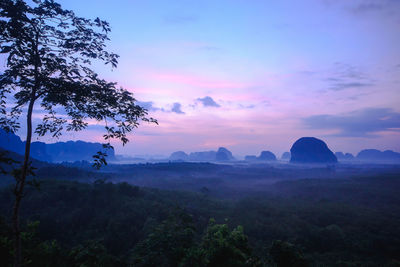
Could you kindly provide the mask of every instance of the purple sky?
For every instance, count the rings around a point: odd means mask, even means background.
[[[118,68],[112,71],[106,66],[96,65],[95,69],[107,80],[115,81],[132,92],[159,122],[159,126],[143,124],[131,137],[131,142],[126,146],[116,145],[117,154],[135,155],[146,154],[169,154],[177,149],[189,152],[216,149],[220,146],[228,147],[235,155],[258,154],[263,150],[269,150],[280,156],[282,152],[288,151],[295,140],[303,136],[314,136],[325,140],[332,150],[356,153],[363,148],[371,148],[400,150],[400,0],[308,0],[302,1],[284,0],[274,1],[240,0],[163,1],[135,0],[67,0],[59,2],[66,8],[74,10],[78,15],[91,18],[100,17],[110,22],[112,30],[109,48],[121,56]],[[93,127],[86,132],[65,135],[63,139],[77,139],[100,141],[102,134]],[[42,141],[49,142],[51,138],[43,138]]]

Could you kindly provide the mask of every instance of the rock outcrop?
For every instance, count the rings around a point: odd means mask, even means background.
[[[232,152],[227,149],[223,147],[220,147],[217,152],[216,155],[216,160],[219,161],[228,161],[233,160],[235,159],[232,154]]]
[[[302,137],[295,142],[290,150],[291,154],[291,158],[290,162],[295,163],[336,163],[337,159],[333,152],[329,149],[325,142],[321,140],[314,137]]]
[[[218,151],[211,151],[193,152],[188,155],[188,154],[183,151],[178,151],[174,152],[170,155],[169,160],[176,161],[196,161],[207,162],[224,161],[228,161],[235,160],[235,159],[232,154],[232,152],[227,149],[223,147],[219,147]]]
[[[257,159],[259,160],[266,161],[276,161],[276,157],[272,152],[268,151],[262,151],[260,155]]]
[[[281,157],[281,160],[284,160],[289,161],[291,157],[291,156],[290,152],[284,152]]]
[[[189,160],[192,161],[199,161],[206,162],[215,161],[216,159],[216,151],[205,151],[201,152],[193,152],[189,154]]]
[[[207,162],[224,161],[228,161],[235,160],[234,155],[233,157],[232,152],[227,149],[223,147],[219,147],[218,151],[209,151],[193,152],[188,155],[183,151],[178,151],[174,152],[170,155],[169,160],[170,160],[177,161],[175,160],[184,161],[194,161]]]
[[[183,151],[178,151],[174,152],[170,155],[169,160],[176,161],[185,161],[189,160],[189,155],[187,154]]]
[[[85,160],[90,161],[94,159],[91,157],[99,151],[107,152],[107,160],[115,160],[115,155],[114,150],[110,149],[104,149],[102,143],[95,143],[82,141],[78,140],[78,141],[59,142],[51,144],[45,144],[47,153],[51,158],[53,162],[67,161],[70,162]]]
[[[58,142],[49,144],[41,142],[31,142],[31,157],[38,160],[50,162],[58,162],[67,161],[71,162],[85,160],[90,161],[94,159],[91,157],[99,151],[107,152],[107,160],[113,160],[115,156],[114,150],[111,149],[105,150],[101,143],[93,143],[81,141],[69,141],[67,142]],[[25,142],[21,141],[20,137],[14,134],[5,132],[4,130],[0,129],[0,147],[2,148],[22,155],[24,152]]]
[[[5,150],[11,151],[16,153],[21,154],[24,152],[24,142],[21,141],[20,137],[16,135],[11,133],[7,133],[7,132],[0,128],[0,148],[2,148]]]
[[[245,161],[275,161],[277,160],[275,155],[272,152],[268,151],[262,151],[258,157],[254,155],[249,155],[245,156]]]
[[[389,150],[382,151],[375,149],[367,149],[360,151],[357,155],[357,160],[368,161],[378,161],[383,162],[381,161],[394,162],[399,162],[400,160],[400,153]]]

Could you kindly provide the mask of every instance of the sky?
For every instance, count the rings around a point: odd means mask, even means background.
[[[215,150],[222,146],[228,148],[235,156],[257,155],[263,150],[270,150],[278,156],[289,150],[294,141],[303,136],[314,136],[325,141],[332,150],[355,153],[367,148],[400,150],[400,0],[203,0],[199,1],[171,0],[65,0],[60,2],[64,8],[73,10],[77,15],[89,18],[99,17],[110,22],[112,30],[107,48],[120,55],[118,68],[113,70],[100,64],[94,65],[94,69],[106,80],[113,81],[133,93],[140,104],[148,109],[150,115],[158,120],[159,126],[143,123],[130,137],[130,142],[125,146],[115,143],[116,153],[126,155],[167,155],[180,149],[186,152]],[[88,141],[101,141],[102,134],[97,127],[91,127],[87,131],[65,135],[63,139],[80,139]],[[40,141],[53,142],[49,137]]]

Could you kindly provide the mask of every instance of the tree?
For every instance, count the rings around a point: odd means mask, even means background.
[[[238,226],[231,231],[227,224],[216,224],[215,220],[211,219],[200,243],[195,242],[195,230],[191,216],[182,211],[170,215],[168,219],[164,221],[158,226],[154,230],[145,240],[137,244],[133,251],[132,260],[132,266],[166,266],[164,267],[179,266],[210,267],[225,266],[229,267],[244,266],[258,267],[262,265],[256,257],[252,257],[247,237],[244,233],[242,226]]]
[[[1,151],[0,149],[0,174],[8,174],[6,167],[14,163],[16,163],[16,161],[9,157],[8,152],[9,151]]]
[[[141,242],[134,248],[132,258],[132,266],[161,266],[165,267],[182,266],[180,263],[188,252],[193,249],[195,230],[191,216],[182,211],[178,210],[172,214],[149,234],[147,238]],[[182,265],[185,266],[194,266],[192,265]]]
[[[114,257],[108,254],[106,248],[99,241],[95,240],[87,240],[83,245],[79,244],[79,245],[73,248],[69,254],[70,260],[70,266],[78,266],[95,267],[99,266],[106,267],[119,266],[124,265]]]
[[[203,256],[202,257],[208,267],[219,266],[228,266],[232,267],[237,266],[249,266],[251,258],[251,250],[249,246],[247,237],[244,233],[242,226],[238,226],[234,229],[231,232],[227,224],[216,224],[214,219],[211,219],[205,233],[201,246]]]
[[[0,52],[6,60],[6,68],[0,75],[0,127],[8,131],[15,132],[20,128],[19,120],[21,116],[26,116],[26,143],[23,164],[15,178],[16,182],[14,190],[15,202],[13,209],[12,220],[14,234],[15,266],[21,266],[21,242],[19,224],[19,211],[27,176],[31,172],[30,159],[30,148],[33,132],[41,136],[48,134],[58,138],[64,131],[79,131],[88,127],[87,119],[103,122],[105,131],[105,148],[111,148],[110,139],[119,139],[124,145],[129,141],[126,135],[139,125],[140,121],[158,123],[153,119],[148,117],[147,110],[139,106],[131,93],[122,88],[118,88],[116,83],[103,80],[90,68],[92,60],[98,60],[115,68],[117,64],[118,55],[106,50],[106,43],[109,39],[110,26],[107,22],[99,19],[92,20],[76,16],[73,11],[63,9],[61,5],[51,0],[33,0],[31,5],[22,0],[1,0],[0,5]],[[32,120],[35,104],[39,104],[44,116],[41,123],[33,127]],[[106,163],[106,154],[100,151],[94,157],[96,167]]]
[[[297,247],[290,243],[279,240],[275,240],[270,249],[269,253],[274,261],[278,267],[306,267],[309,265],[303,255]]]

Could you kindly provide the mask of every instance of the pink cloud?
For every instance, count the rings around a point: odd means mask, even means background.
[[[173,83],[182,84],[208,89],[239,89],[249,87],[251,86],[251,84],[240,82],[227,81],[215,79],[196,76],[194,75],[179,74],[169,73],[155,73],[150,76],[154,79],[165,81]]]

